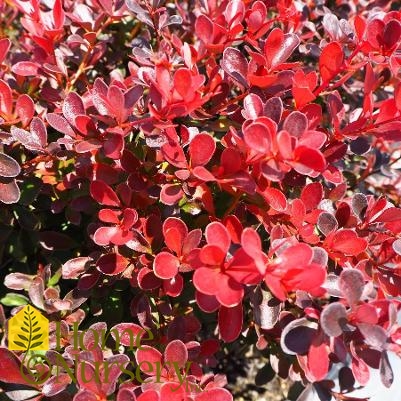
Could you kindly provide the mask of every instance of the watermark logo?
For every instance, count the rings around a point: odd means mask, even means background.
[[[38,310],[31,306],[27,305],[8,321],[8,348],[11,350],[23,351],[28,352],[30,351],[49,350],[49,321]]]
[[[53,353],[53,358],[49,359],[45,351],[49,350],[49,320],[31,305],[27,305],[8,321],[8,346],[9,350],[23,351],[24,355],[20,371],[27,383],[34,386],[44,384],[53,374],[57,383],[59,374],[68,375],[72,383],[85,383],[92,382],[101,387],[110,384],[110,372],[114,371],[114,379],[120,383],[132,381],[138,383],[163,383],[174,379],[177,386],[171,389],[172,393],[183,386],[194,391],[199,391],[198,386],[189,379],[192,362],[186,358],[178,361],[164,360],[161,354],[159,360],[155,360],[154,355],[157,350],[147,345],[142,344],[142,340],[149,341],[154,339],[153,333],[148,329],[144,329],[139,326],[123,323],[109,330],[104,326],[94,325],[85,330],[78,330],[78,323],[74,322],[70,339],[74,353],[65,359],[59,352]],[[115,351],[120,352],[122,347],[135,352],[137,356],[142,355],[136,362],[124,354],[114,354],[111,358],[88,361],[85,357],[81,357],[81,353],[94,352],[95,357],[99,351],[106,351],[111,349],[106,344],[111,335]],[[55,323],[54,339],[56,343],[55,351],[61,351],[62,334],[60,321]],[[178,355],[185,354],[185,344],[176,339],[175,346]]]

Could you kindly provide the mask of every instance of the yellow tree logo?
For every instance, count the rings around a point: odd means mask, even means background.
[[[33,350],[49,350],[49,321],[36,309],[29,305],[25,306],[25,307],[9,320],[8,325],[8,348],[11,350],[18,350],[27,352]]]

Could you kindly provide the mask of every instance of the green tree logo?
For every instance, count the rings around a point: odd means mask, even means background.
[[[28,304],[12,318],[9,320],[8,338],[9,350],[18,350],[27,352],[34,350],[49,350],[49,321],[40,312]]]

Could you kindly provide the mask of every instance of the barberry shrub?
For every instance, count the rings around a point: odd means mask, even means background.
[[[356,400],[351,391],[368,383],[372,369],[378,369],[384,386],[391,387],[394,377],[388,354],[401,354],[401,328],[398,323],[401,289],[401,14],[398,1],[208,0],[179,1],[147,0],[7,0],[0,2],[0,271],[3,281],[0,316],[4,329],[0,351],[0,379],[2,391],[12,400],[91,401],[229,401],[233,399],[217,361],[231,352],[241,359],[250,350],[267,363],[256,376],[260,386],[277,375],[294,383],[287,398],[305,400],[312,390],[323,400]],[[6,332],[7,320],[29,303],[51,321],[48,352],[11,351]],[[107,330],[113,333],[104,347],[93,333]],[[134,334],[142,341],[137,350],[129,346]],[[78,348],[73,342],[78,327],[83,338]],[[88,379],[96,373],[103,379],[98,381]],[[69,370],[77,364],[75,377]]]

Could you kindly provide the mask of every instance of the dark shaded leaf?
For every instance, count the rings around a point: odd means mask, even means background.
[[[247,88],[249,86],[247,81],[248,67],[248,62],[242,52],[237,49],[229,47],[224,50],[223,57],[221,64],[223,70],[229,74],[229,75],[243,86]]]
[[[0,153],[0,176],[5,177],[15,177],[19,175],[21,170],[21,169],[18,163],[11,157],[3,153]]]
[[[367,198],[364,194],[358,193],[352,197],[351,206],[353,211],[358,217],[363,218],[364,215],[366,211],[368,204]]]
[[[394,373],[389,360],[387,352],[382,352],[381,358],[380,361],[380,375],[382,382],[383,383],[385,387],[389,388],[392,384],[394,380]]]
[[[331,232],[337,229],[338,227],[338,223],[336,219],[332,214],[327,212],[324,212],[320,214],[318,219],[317,226],[322,233],[326,236]]]
[[[344,325],[347,324],[347,313],[345,307],[341,304],[336,302],[326,306],[323,310],[320,319],[321,325],[324,331],[327,335],[332,337],[336,337],[342,334]]]
[[[284,352],[291,355],[303,355],[307,354],[311,345],[313,340],[317,333],[317,324],[309,321],[305,318],[301,318],[295,320],[291,322],[286,326],[282,332],[280,344]]]
[[[342,271],[340,275],[339,282],[339,287],[345,297],[350,305],[352,305],[359,301],[362,295],[365,285],[365,281],[362,273],[358,270],[349,268]]]

